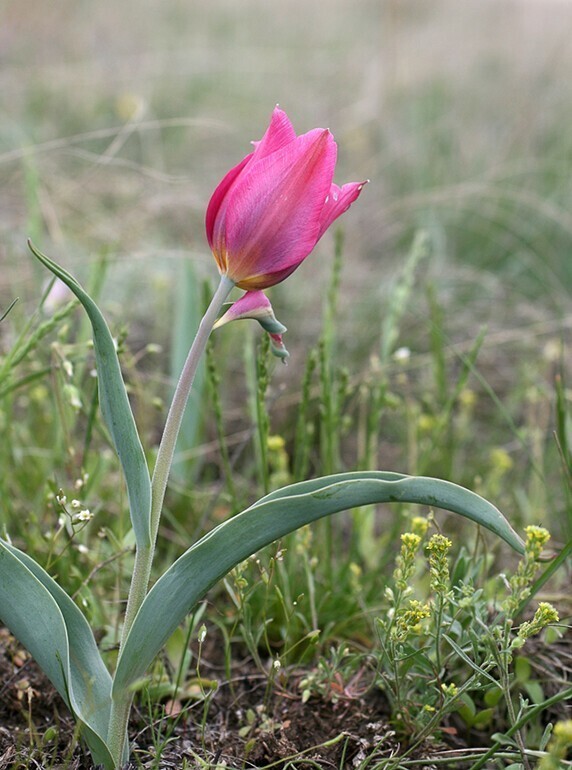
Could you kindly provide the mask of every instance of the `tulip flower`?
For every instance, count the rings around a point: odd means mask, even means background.
[[[261,141],[254,143],[255,150],[227,173],[214,192],[206,211],[206,234],[221,275],[228,277],[235,285],[246,290],[262,290],[280,282],[290,275],[310,253],[325,231],[359,196],[365,182],[344,184],[341,188],[333,183],[337,152],[336,144],[329,130],[317,128],[297,137],[285,112],[276,107],[267,130]]]
[[[270,316],[275,321],[270,303],[261,291],[287,278],[310,253],[325,231],[358,197],[365,182],[344,184],[341,188],[333,182],[337,153],[336,143],[328,129],[315,129],[297,137],[285,112],[276,107],[264,137],[254,144],[255,149],[225,176],[212,195],[206,214],[207,238],[222,276],[246,292],[218,322],[217,326],[241,318],[256,318],[270,335],[273,353],[284,360],[289,356],[282,340],[282,330],[267,328]]]

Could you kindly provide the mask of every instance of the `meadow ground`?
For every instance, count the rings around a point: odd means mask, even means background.
[[[569,547],[572,536],[571,298],[572,286],[572,3],[553,0],[358,0],[210,1],[16,3],[0,6],[0,318],[15,297],[20,300],[0,324],[0,527],[53,573],[88,614],[112,666],[131,557],[122,480],[96,405],[88,324],[75,306],[39,307],[49,277],[26,249],[27,237],[91,287],[116,337],[139,429],[152,464],[170,391],[216,273],[204,236],[204,209],[219,178],[261,137],[274,104],[281,103],[299,132],[327,124],[339,144],[338,181],[371,179],[361,198],[343,220],[343,243],[328,233],[300,270],[270,292],[292,357],[287,368],[270,363],[256,324],[241,323],[217,332],[196,388],[179,446],[160,542],[156,574],[200,535],[273,487],[318,474],[369,468],[435,476],[466,485],[494,502],[521,533],[530,524],[551,530],[547,559]],[[539,565],[518,608],[509,608],[519,561],[506,547],[457,517],[406,506],[382,506],[341,515],[330,525],[292,536],[234,572],[175,636],[140,692],[132,728],[141,767],[491,767],[566,767],[566,742],[551,735],[553,725],[570,718],[570,570],[565,558]],[[12,637],[0,631],[0,767],[86,767],[64,706]],[[453,541],[440,590],[431,581],[422,547],[403,586],[400,535],[416,527],[414,516],[430,517],[425,542],[441,531]],[[554,604],[561,618],[508,657],[505,650],[542,601]],[[402,617],[408,595],[428,604],[433,614],[401,640],[387,619]],[[95,514],[79,528],[57,501],[59,489]],[[204,622],[207,641],[196,641]]]

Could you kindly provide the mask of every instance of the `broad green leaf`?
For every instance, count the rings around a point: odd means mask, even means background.
[[[219,526],[196,543],[167,570],[147,595],[135,619],[119,660],[114,683],[114,692],[120,692],[142,676],[174,630],[207,590],[236,565],[264,546],[306,524],[336,512],[363,505],[391,502],[418,503],[442,508],[462,514],[496,533],[518,551],[523,552],[522,541],[497,509],[479,496],[460,487],[441,480],[372,471],[343,474],[299,483],[270,494],[248,509]]]
[[[523,542],[500,511],[488,501],[475,493],[448,481],[426,477],[415,477],[393,472],[375,471],[358,471],[329,476],[297,483],[275,491],[257,501],[251,508],[256,507],[269,501],[312,492],[317,492],[327,485],[346,481],[367,480],[385,481],[391,485],[391,496],[384,502],[395,502],[418,503],[449,510],[470,519],[493,532],[504,540],[514,549],[520,553],[524,552]]]
[[[0,619],[27,649],[54,685],[82,727],[82,734],[92,753],[95,762],[112,769],[114,765],[105,743],[111,705],[111,678],[101,658],[87,620],[72,600],[34,560],[5,541],[0,540]]]
[[[114,342],[106,321],[95,303],[76,280],[66,271],[40,252],[29,242],[30,248],[39,261],[68,286],[84,307],[92,325],[98,381],[99,397],[102,414],[109,430],[122,466],[126,482],[132,523],[138,545],[144,547],[150,545],[150,528],[151,486],[148,468],[126,391]]]

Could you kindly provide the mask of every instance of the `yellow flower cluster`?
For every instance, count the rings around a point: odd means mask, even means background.
[[[440,534],[435,534],[430,539],[426,547],[429,554],[430,579],[431,587],[437,594],[444,595],[450,590],[450,580],[448,558],[448,553],[452,546],[452,541]]]
[[[539,633],[544,628],[550,624],[559,622],[559,616],[557,611],[550,603],[544,602],[540,602],[538,607],[532,620],[523,622],[518,630],[518,633],[512,642],[511,648],[521,648],[525,643],[528,638]]]
[[[509,620],[515,613],[521,604],[530,594],[530,587],[539,568],[538,560],[546,544],[550,538],[550,533],[543,527],[531,525],[525,528],[526,537],[525,542],[525,557],[519,564],[515,573],[509,580],[510,595],[502,606]]]
[[[396,588],[400,591],[405,591],[408,585],[408,581],[415,569],[415,557],[418,551],[421,541],[421,536],[412,532],[407,532],[401,535],[402,546],[396,560],[396,568],[393,575]]]
[[[538,560],[544,547],[550,538],[550,534],[548,530],[542,527],[531,525],[525,528],[526,537],[525,544],[525,550],[526,554],[529,559]]]
[[[397,614],[395,624],[391,632],[392,639],[397,642],[403,642],[412,634],[420,633],[421,627],[421,622],[432,614],[429,605],[424,604],[417,600],[410,600],[406,608],[400,610]]]

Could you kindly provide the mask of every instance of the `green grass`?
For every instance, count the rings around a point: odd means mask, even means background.
[[[26,236],[78,275],[105,309],[118,345],[144,447],[156,447],[178,363],[204,303],[204,284],[216,274],[203,237],[203,211],[215,183],[261,133],[275,102],[280,101],[300,131],[328,123],[339,143],[339,180],[371,178],[361,199],[344,220],[345,244],[327,235],[307,264],[271,294],[278,316],[288,327],[289,367],[277,366],[255,328],[240,323],[215,333],[197,393],[204,411],[186,425],[162,527],[156,574],[203,532],[273,487],[323,473],[373,467],[445,477],[491,498],[518,529],[541,524],[552,532],[551,548],[565,555],[541,566],[513,624],[507,624],[506,583],[518,567],[504,547],[437,511],[431,527],[451,538],[448,588],[432,588],[421,549],[405,588],[395,588],[400,539],[418,512],[406,506],[355,511],[291,536],[239,569],[209,595],[210,605],[184,629],[195,638],[202,622],[225,638],[226,678],[246,652],[274,686],[272,662],[305,668],[298,698],[334,699],[358,673],[385,698],[404,750],[393,764],[372,759],[368,767],[414,767],[416,742],[448,725],[466,734],[466,766],[478,770],[480,749],[494,750],[490,767],[522,766],[521,750],[544,753],[569,686],[558,665],[561,645],[569,644],[568,574],[572,519],[570,316],[572,224],[569,213],[571,85],[561,74],[572,64],[562,36],[572,20],[572,9],[556,2],[548,15],[538,4],[407,3],[333,3],[327,14],[319,1],[275,7],[253,0],[240,4],[167,2],[140,12],[133,3],[79,6],[66,15],[33,1],[25,12],[13,3],[4,10],[6,61],[1,80],[9,108],[0,119],[0,316],[20,297],[0,324],[0,528],[37,557],[75,597],[103,638],[111,660],[132,559],[125,494],[107,434],[98,414],[88,324],[75,304],[41,307],[48,279],[25,250]],[[185,657],[186,642],[173,639],[169,665],[160,660],[149,682],[149,696],[195,689],[201,676]],[[509,660],[506,646],[540,601],[548,599],[560,609],[561,625],[543,632]],[[391,639],[392,624],[410,597],[437,609],[411,638]],[[153,741],[160,748],[170,736],[160,722]],[[94,515],[87,523],[73,519],[84,508]]]

